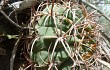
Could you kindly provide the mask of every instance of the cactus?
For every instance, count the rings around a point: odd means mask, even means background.
[[[36,68],[39,70],[43,70],[41,69],[48,70],[52,69],[59,70],[66,70],[75,69],[75,70],[90,69],[95,65],[91,63],[95,62],[94,61],[94,54],[96,54],[96,52],[95,52],[98,45],[98,35],[99,33],[97,29],[98,25],[97,22],[95,22],[93,17],[92,17],[94,14],[94,12],[87,12],[84,6],[85,5],[79,5],[78,3],[70,2],[63,2],[62,0],[62,3],[54,3],[44,4],[46,3],[39,5],[40,9],[37,9],[36,13],[36,21],[35,28],[38,32],[38,40],[34,39],[30,54],[32,59],[36,64]],[[89,65],[86,64],[88,63]],[[91,64],[93,65],[90,65]]]
[[[10,64],[10,70],[16,69],[23,70],[28,70],[26,69],[33,70],[87,70],[101,70],[107,67],[110,68],[109,60],[110,58],[109,54],[110,54],[110,44],[109,38],[104,32],[100,30],[101,27],[95,19],[97,16],[97,12],[101,13],[108,21],[109,19],[101,12],[96,7],[84,0],[80,0],[81,2],[79,3],[75,0],[48,0],[36,1],[33,5],[33,0],[31,4],[30,2],[32,1],[23,1],[12,3],[11,5],[19,6],[19,8],[13,10],[16,12],[9,13],[11,12],[7,12],[13,17],[10,17],[6,14],[4,10],[1,9],[1,14],[9,20],[7,23],[11,20],[10,25],[12,22],[12,25],[18,27],[18,30],[15,30],[16,34],[11,30],[7,30],[7,26],[6,28],[1,26],[3,39],[2,36],[0,40],[0,45],[3,45],[3,48],[8,46],[10,46],[7,41],[13,40],[13,47],[11,47],[12,51],[9,52],[13,53],[9,55],[12,57],[6,60],[11,63],[7,66],[8,68]],[[98,11],[91,11],[86,8],[84,4],[89,5],[89,6]],[[30,5],[21,6],[20,4],[24,5],[25,3],[27,4],[29,3]],[[5,46],[3,43],[5,42],[8,44]],[[15,18],[17,19],[13,19],[14,15],[16,15]],[[22,61],[19,64],[18,61]],[[12,34],[12,36],[10,32],[14,33]],[[7,48],[6,50],[6,55],[7,53]],[[25,16],[25,19],[21,19],[24,18]],[[39,5],[34,5],[37,4]],[[5,36],[6,38],[3,37]]]

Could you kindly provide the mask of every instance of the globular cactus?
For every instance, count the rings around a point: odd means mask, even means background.
[[[91,66],[94,64],[90,65],[92,62],[93,64],[94,60],[93,56],[96,50],[98,44],[97,35],[99,34],[97,30],[98,24],[97,26],[97,22],[95,22],[93,17],[92,17],[94,14],[94,12],[87,12],[85,7],[82,3],[81,5],[75,2],[70,2],[72,1],[66,2],[62,1],[62,3],[42,3],[38,8],[35,16],[37,21],[35,27],[38,31],[38,33],[39,39],[35,39],[33,44],[34,44],[31,49],[31,53],[30,54],[32,59],[37,63],[35,67],[39,70],[45,69],[44,70],[56,69],[57,70],[68,70],[76,68],[74,69],[78,70],[87,69],[91,69]],[[90,60],[92,61],[89,61]]]

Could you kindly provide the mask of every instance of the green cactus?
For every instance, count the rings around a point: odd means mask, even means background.
[[[71,3],[67,2],[66,2],[62,4],[58,3],[54,3],[53,9],[51,3],[50,5],[46,5],[45,8],[40,11],[41,17],[40,15],[37,21],[39,22],[35,24],[37,25],[35,26],[38,31],[38,32],[40,39],[34,44],[34,48],[33,48],[31,57],[33,60],[33,61],[37,63],[39,67],[36,68],[39,70],[43,70],[41,69],[46,68],[46,70],[50,68],[51,69],[65,70],[69,70],[73,68],[77,69],[75,70],[80,70],[81,68],[85,69],[86,68],[83,62],[83,60],[89,59],[93,54],[96,49],[93,49],[92,44],[96,44],[97,40],[94,38],[97,38],[97,34],[96,36],[93,31],[96,29],[97,24],[91,23],[93,21],[88,19],[91,19],[89,18],[82,18],[83,16],[82,10],[78,7],[80,6],[72,2]],[[77,61],[81,61],[82,63],[77,63]],[[86,56],[85,54],[89,55],[90,53],[90,56]],[[90,20],[88,21],[84,21],[84,20]],[[53,12],[50,11],[52,10],[54,11]],[[49,65],[54,64],[51,66]],[[78,15],[79,13],[80,15],[80,16]],[[88,69],[90,69],[89,66]],[[52,16],[51,13],[53,14]],[[66,7],[65,5],[66,3]],[[95,45],[94,47],[96,47]],[[78,65],[80,64],[80,66]],[[82,23],[83,22],[85,23]],[[92,42],[94,43],[91,43]]]

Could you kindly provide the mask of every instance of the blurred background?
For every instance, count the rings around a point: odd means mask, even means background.
[[[110,0],[85,0],[87,1],[94,5],[100,10],[108,17],[110,18]],[[110,22],[102,16],[98,17],[97,16],[97,21],[100,22],[98,23],[102,25],[102,29],[110,38],[109,34],[110,36]]]

